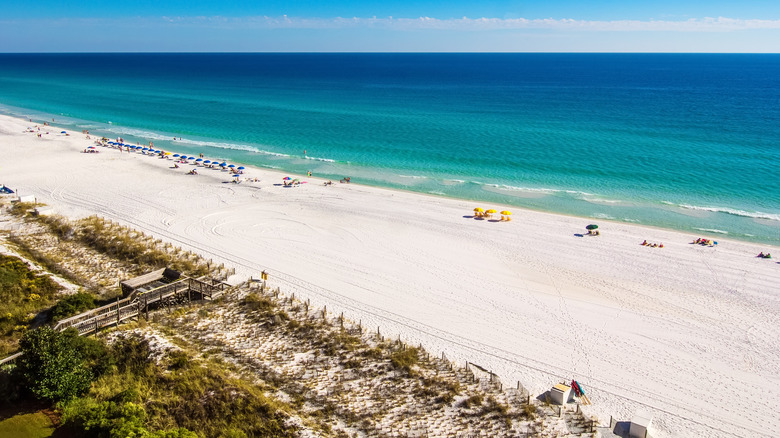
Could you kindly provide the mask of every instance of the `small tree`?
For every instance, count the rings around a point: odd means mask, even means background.
[[[42,327],[25,333],[20,342],[22,353],[17,364],[20,375],[25,385],[36,397],[53,401],[62,401],[71,399],[83,393],[89,388],[91,381],[91,374],[83,365],[77,349],[73,348],[67,336],[53,330],[49,327]]]

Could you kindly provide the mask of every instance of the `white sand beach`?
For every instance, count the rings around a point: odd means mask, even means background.
[[[228,172],[199,168],[199,175],[186,175],[192,164],[172,170],[173,161],[98,146],[99,154],[80,153],[94,142],[79,132],[66,136],[52,126],[40,137],[25,130],[35,124],[0,115],[0,182],[51,207],[55,213],[74,218],[96,214],[117,221],[236,268],[238,277],[246,278],[267,270],[271,285],[373,328],[464,364],[468,361],[497,373],[506,387],[520,383],[537,395],[562,380],[578,379],[594,404],[584,409],[608,425],[610,417],[626,422],[639,411],[653,415],[654,437],[696,437],[775,436],[780,427],[776,406],[780,388],[780,248],[599,220],[601,236],[578,236],[592,220],[363,186],[356,182],[324,186],[322,179],[297,176],[306,183],[296,187],[281,187],[283,173],[248,167],[244,176],[261,180],[234,184]],[[473,219],[471,211],[476,207],[513,210],[510,222]],[[713,238],[720,243],[713,247],[690,244],[697,237]],[[665,244],[662,249],[639,245],[644,240]],[[756,258],[760,251],[773,253],[773,259]]]

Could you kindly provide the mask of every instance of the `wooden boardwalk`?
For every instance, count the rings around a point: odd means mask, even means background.
[[[63,331],[69,328],[75,328],[81,336],[95,333],[103,328],[118,325],[130,319],[139,317],[142,313],[148,318],[149,305],[153,305],[170,307],[197,299],[207,299],[211,300],[220,296],[228,285],[221,281],[215,279],[203,277],[197,279],[184,277],[176,281],[145,292],[135,292],[123,299],[102,307],[96,308],[57,322],[53,329],[57,331]],[[23,353],[19,352],[0,360],[0,365],[13,362]]]
[[[145,292],[135,292],[123,299],[105,306],[87,311],[69,318],[59,321],[53,328],[58,331],[62,331],[72,327],[76,329],[80,335],[88,335],[96,332],[103,328],[120,324],[129,319],[136,318],[142,313],[148,318],[149,306],[155,304],[168,307],[185,302],[190,302],[195,298],[211,300],[221,295],[227,285],[219,280],[204,278],[197,279],[185,277],[176,281]]]

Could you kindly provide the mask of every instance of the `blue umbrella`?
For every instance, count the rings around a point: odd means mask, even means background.
[[[240,166],[236,168],[240,170],[246,169],[245,168],[244,166]]]
[[[171,156],[176,157],[180,157],[180,154],[174,154]]]
[[[238,178],[241,176],[238,174],[235,174],[231,176]]]
[[[194,161],[198,162],[202,162],[204,160],[200,158],[199,158]]]
[[[141,151],[146,151],[150,149],[145,147],[141,149],[143,150]]]
[[[189,160],[191,160],[195,159],[195,157],[188,157]]]
[[[206,160],[202,162],[205,164],[208,164],[212,162],[210,160]]]
[[[226,162],[222,162],[224,163],[220,163],[219,166],[223,167],[226,166]]]
[[[65,131],[61,131],[61,134],[65,134],[67,132]]]

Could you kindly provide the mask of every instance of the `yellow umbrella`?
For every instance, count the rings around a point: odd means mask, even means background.
[[[498,212],[494,209],[490,209],[485,212],[487,213],[494,213]]]
[[[477,207],[478,208],[474,208],[475,215],[473,216],[478,217],[482,217],[484,210],[483,208]]]
[[[484,212],[484,209],[483,209],[479,207],[476,208],[472,211],[479,212]]]
[[[501,215],[510,216],[512,213],[509,211],[505,210],[500,212]],[[506,218],[502,217],[502,220],[511,220],[511,218],[507,217]]]

